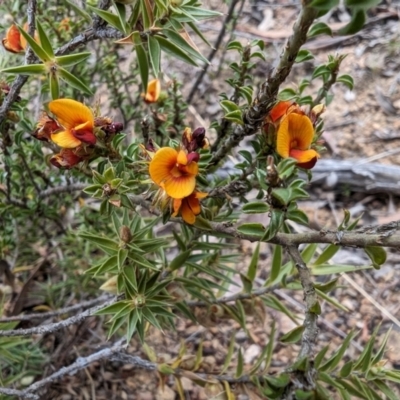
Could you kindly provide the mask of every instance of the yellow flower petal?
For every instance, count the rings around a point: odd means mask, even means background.
[[[289,157],[289,153],[290,149],[291,141],[290,135],[288,131],[289,127],[289,123],[288,116],[281,121],[277,134],[277,142],[276,149],[278,153],[281,157],[285,158]]]
[[[319,154],[314,150],[313,149],[307,150],[302,150],[292,149],[290,152],[290,157],[295,158],[300,163],[306,163],[315,158],[319,158]]]
[[[182,199],[174,199],[173,202],[173,210],[172,217],[176,217],[177,216],[179,211],[182,204]]]
[[[292,145],[292,148],[303,150],[307,150],[310,146],[314,135],[314,129],[311,121],[308,116],[294,113],[288,114],[288,118],[289,126],[288,128],[292,143],[295,142],[295,145]]]
[[[182,165],[187,165],[188,162],[186,152],[182,150],[181,149],[178,153],[177,159],[177,163],[181,164]]]
[[[156,152],[149,166],[149,173],[151,178],[157,185],[161,185],[161,183],[171,176],[171,172],[172,168],[176,165],[178,152],[172,148],[168,147],[163,147]]]
[[[51,140],[60,147],[63,148],[75,148],[81,145],[81,141],[74,136],[70,131],[62,131],[60,132],[51,134]]]
[[[189,224],[193,225],[196,219],[195,215],[191,209],[186,201],[185,200],[182,204],[181,209],[181,215],[184,221]]]
[[[196,183],[196,177],[191,175],[186,176],[176,177],[171,176],[164,181],[163,184],[164,189],[169,196],[175,199],[181,199],[188,196],[193,193]]]
[[[64,128],[69,129],[75,128],[80,125],[89,123],[89,126],[93,128],[94,126],[94,116],[92,112],[88,107],[81,103],[77,101],[70,99],[57,99],[49,103],[49,109],[57,118],[60,124],[64,126]]]
[[[200,214],[201,210],[200,202],[198,198],[197,198],[195,194],[193,194],[188,197],[187,197],[186,201],[188,204],[194,215],[196,215]]]

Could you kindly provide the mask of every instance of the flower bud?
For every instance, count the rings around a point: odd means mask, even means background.
[[[123,242],[126,244],[130,243],[130,242],[132,239],[132,234],[129,228],[125,225],[124,225],[120,227],[119,233],[120,237],[122,242]]]

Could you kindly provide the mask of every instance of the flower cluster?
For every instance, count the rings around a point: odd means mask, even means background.
[[[155,198],[155,203],[163,210],[167,208],[171,210],[173,216],[180,214],[184,221],[189,224],[194,224],[197,215],[201,213],[200,200],[208,195],[196,190],[196,180],[199,170],[198,164],[200,157],[198,150],[207,147],[208,142],[205,136],[205,128],[198,128],[192,133],[190,129],[186,128],[183,134],[181,146],[178,150],[171,147],[163,147],[153,151],[147,151],[151,159],[149,166],[149,173],[152,180],[159,188]]]
[[[95,117],[91,109],[79,102],[71,99],[57,99],[48,104],[49,110],[55,119],[46,113],[42,116],[33,135],[36,139],[44,141],[51,141],[61,147],[61,151],[50,159],[51,164],[59,168],[71,168],[77,164],[84,160],[89,160],[97,156],[95,145],[96,145],[100,131],[104,132],[101,137],[108,140],[115,134],[122,130],[122,124],[112,122],[111,119],[103,117]]]
[[[313,108],[308,115],[298,104],[288,101],[282,101],[277,104],[270,112],[266,120],[266,129],[272,127],[276,134],[276,152],[283,158],[293,157],[298,161],[297,166],[307,169],[310,169],[314,167],[320,155],[312,146],[315,132],[315,124],[319,116],[324,110],[324,106],[320,105]]]

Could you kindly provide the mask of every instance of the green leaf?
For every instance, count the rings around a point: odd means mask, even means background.
[[[282,336],[281,337],[279,340],[284,343],[296,343],[300,341],[301,340],[304,329],[304,325],[300,325]]]
[[[243,373],[244,360],[243,357],[242,350],[241,348],[239,349],[237,366],[235,376],[236,380],[237,379],[241,377]]]
[[[157,35],[153,36],[158,42],[159,43],[162,50],[168,54],[181,60],[189,64],[194,66],[198,66],[197,62],[195,61],[188,55],[177,46],[173,43],[172,43],[167,39],[161,36]]]
[[[348,309],[333,297],[328,296],[328,295],[321,291],[316,288],[315,287],[316,292],[321,298],[325,300],[329,303],[333,305],[333,306],[346,312],[350,312]]]
[[[90,57],[92,53],[88,52],[82,52],[82,53],[60,56],[55,57],[56,62],[58,65],[63,67],[75,65],[86,60]]]
[[[36,28],[38,33],[40,44],[50,59],[54,59],[54,53],[49,39],[38,19],[36,21]]]
[[[287,88],[283,90],[277,95],[278,100],[283,101],[295,99],[297,96],[297,95],[296,91],[290,88]]]
[[[308,36],[307,34],[308,39],[322,34],[326,34],[332,36],[332,31],[331,29],[326,23],[322,22],[318,22],[311,26],[310,30],[309,28]]]
[[[315,357],[314,361],[314,365],[317,370],[324,359],[325,356],[329,349],[330,345],[329,344],[323,348]]]
[[[335,264],[329,265],[331,264],[320,264],[322,265],[315,266],[311,266],[311,271],[312,275],[327,275],[346,272],[350,272],[363,270],[370,269],[373,267],[371,266],[357,266],[351,265]]]
[[[324,79],[329,76],[331,72],[329,68],[325,65],[321,65],[314,69],[311,79],[312,80],[318,77],[323,76]]]
[[[284,205],[288,205],[288,204],[291,200],[291,189],[289,188],[276,188],[272,190],[271,194],[282,206]]]
[[[115,2],[114,5],[115,8],[119,18],[121,27],[123,28],[123,32],[126,36],[127,32],[126,15],[126,9],[124,5],[120,3]]]
[[[257,243],[257,245],[255,249],[248,268],[247,276],[250,281],[253,282],[256,276],[257,268],[259,260],[259,255],[260,243]]]
[[[274,248],[272,260],[271,265],[270,281],[271,283],[275,281],[278,277],[281,269],[282,263],[282,246],[280,245],[275,245]]]
[[[154,73],[155,77],[158,77],[160,70],[160,65],[161,49],[159,44],[155,38],[149,35],[148,40],[149,57]]]
[[[383,247],[373,246],[369,246],[364,249],[364,250],[371,260],[373,264],[374,268],[379,269],[381,265],[385,263],[386,261],[387,255],[385,250]]]
[[[196,50],[178,33],[171,29],[163,29],[162,31],[165,36],[178,47],[187,54],[191,55],[191,56],[200,60],[206,64],[209,64],[209,62],[207,58],[206,58]]]
[[[360,8],[361,9],[355,9],[353,13],[352,12],[352,17],[349,23],[344,27],[339,30],[338,34],[343,35],[351,35],[356,33],[360,31],[363,27],[365,23],[367,18],[366,13],[364,9]]]
[[[228,100],[222,100],[220,103],[222,107],[226,114],[227,113],[233,112],[235,111],[240,110],[237,104],[232,101]]]
[[[385,352],[386,346],[389,336],[391,332],[392,327],[389,327],[383,339],[378,351],[377,352],[372,361],[372,365],[374,365],[381,361],[383,357]]]
[[[128,305],[131,303],[128,301],[119,301],[115,303],[105,307],[95,312],[94,315],[117,314],[115,313],[117,313],[123,309]]]
[[[122,270],[124,266],[124,264],[127,258],[129,252],[127,251],[129,250],[123,249],[122,248],[118,250],[117,261],[119,269]]]
[[[58,72],[61,78],[67,82],[68,84],[76,89],[81,91],[88,95],[93,95],[92,91],[79,79],[74,75],[73,75],[62,67],[58,67]]]
[[[26,40],[33,51],[42,62],[46,62],[51,60],[52,58],[31,36],[26,32],[25,32],[23,28],[17,25],[17,27],[19,30],[21,34]]]
[[[353,368],[354,362],[352,361],[350,361],[345,364],[344,364],[342,368],[341,368],[339,373],[340,377],[344,378],[348,377],[351,373]]]
[[[237,231],[243,234],[248,235],[262,237],[265,231],[265,229],[263,225],[258,223],[246,223],[239,226],[238,225]]]
[[[96,244],[105,249],[115,251],[116,254],[119,248],[118,243],[111,239],[110,239],[89,233],[87,233],[83,232],[79,234],[79,236]]]
[[[344,2],[347,7],[355,9],[358,8],[362,8],[366,10],[373,7],[377,5],[382,1],[380,0],[345,0]]]
[[[28,65],[19,66],[8,68],[1,70],[2,73],[9,73],[25,75],[41,75],[47,72],[47,70],[44,64],[32,64]]]
[[[335,278],[325,283],[314,283],[315,290],[316,289],[317,289],[321,292],[326,293],[336,288],[338,280],[338,278]]]
[[[142,13],[142,17],[143,25],[145,30],[148,30],[153,26],[154,22],[154,18],[152,6],[149,0],[139,0],[140,2],[140,6]]]
[[[50,72],[49,77],[49,84],[51,96],[52,99],[54,100],[59,98],[59,81],[57,73],[54,73]]]
[[[67,6],[73,9],[77,14],[81,16],[89,23],[91,23],[92,19],[88,13],[81,7],[77,6],[73,1],[69,0],[65,0],[63,1],[69,5]]]
[[[87,8],[96,14],[110,25],[122,32],[124,32],[125,28],[121,23],[120,17],[112,13],[98,8],[87,5]]]
[[[284,216],[285,216],[283,211],[279,209],[273,209],[270,214],[271,214],[270,218],[270,222],[262,238],[262,241],[268,241],[275,237],[276,235],[279,231],[284,221]]]
[[[315,266],[323,264],[330,260],[335,254],[339,251],[340,247],[336,245],[330,244],[325,248],[317,259],[314,263]]]
[[[238,41],[234,40],[234,41],[229,42],[226,48],[228,50],[236,50],[240,52],[240,54],[243,50],[243,45]]]
[[[287,211],[286,216],[286,218],[295,222],[303,225],[308,226],[309,224],[308,216],[301,210],[290,210],[292,211]]]
[[[389,400],[398,400],[398,397],[387,384],[383,381],[379,379],[376,379],[372,381],[373,384],[377,386],[380,391],[385,395],[386,395]]]
[[[231,361],[233,356],[236,342],[234,333],[232,334],[230,342],[228,349],[228,351],[225,357],[224,363],[220,372],[221,375],[225,373],[229,367]]]
[[[169,265],[169,269],[170,271],[174,271],[178,269],[184,265],[190,255],[191,251],[192,250],[187,250],[181,253],[172,260]]]
[[[324,364],[318,369],[321,371],[328,372],[334,370],[343,358],[344,355],[350,343],[356,334],[355,332],[351,331],[346,337],[342,343],[341,347],[337,350],[333,356]]]
[[[309,264],[315,253],[318,247],[318,244],[314,243],[310,243],[312,244],[309,244],[302,250],[301,255],[303,260],[305,264]]]
[[[242,112],[239,110],[231,112],[230,112],[224,115],[224,119],[225,119],[232,122],[237,124],[242,125],[244,124],[242,117]]]
[[[149,71],[148,58],[146,53],[143,47],[142,41],[140,35],[141,34],[137,31],[132,34],[132,37],[135,44],[135,48],[136,52],[138,65],[144,91],[146,91],[147,90],[148,82]]]
[[[353,90],[354,86],[354,81],[352,77],[352,76],[344,74],[344,75],[339,76],[336,81],[344,84],[351,90]]]
[[[308,50],[304,49],[301,49],[298,53],[295,60],[296,63],[299,63],[307,61],[314,59],[314,57],[312,53]]]
[[[268,212],[270,209],[269,205],[267,203],[259,201],[260,202],[251,202],[243,205],[242,210],[245,214],[259,214]]]
[[[317,9],[320,10],[329,10],[335,7],[339,4],[339,0],[313,0],[308,6],[308,7],[312,7]]]

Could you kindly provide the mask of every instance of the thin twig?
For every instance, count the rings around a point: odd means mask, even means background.
[[[317,295],[313,283],[311,273],[304,262],[298,249],[296,246],[287,246],[287,250],[293,261],[294,262],[299,274],[301,284],[303,288],[304,296],[304,300],[306,304],[305,318],[304,323],[304,328],[301,347],[297,358],[301,359],[304,357],[313,357],[314,353],[314,346],[315,346],[319,330],[318,329],[317,322],[318,316],[315,310],[317,303]]]
[[[187,103],[191,103],[191,102],[209,67],[220,46],[225,35],[226,30],[234,14],[234,10],[239,1],[240,0],[232,0],[225,18],[223,22],[222,27],[213,48],[207,57],[208,63],[205,64],[203,68],[192,87],[190,92],[187,98]]]
[[[39,396],[35,394],[27,393],[24,391],[13,389],[8,388],[4,388],[0,387],[0,394],[4,394],[10,396],[16,396],[20,398],[27,399],[39,400],[40,398]]]
[[[75,183],[70,185],[64,186],[60,186],[48,189],[40,192],[39,194],[39,198],[44,198],[63,193],[68,192],[66,193],[70,193],[74,191],[81,191],[86,187],[89,185],[85,183]]]
[[[56,372],[46,378],[39,381],[31,385],[26,389],[22,392],[28,394],[32,392],[35,392],[39,389],[53,382],[58,380],[66,375],[72,375],[81,370],[85,368],[92,363],[99,360],[104,359],[109,359],[115,353],[122,350],[123,346],[122,344],[125,339],[121,339],[110,347],[99,351],[86,357],[80,357],[72,364],[67,367],[62,367]]]
[[[36,334],[40,334],[41,335],[55,332],[59,330],[67,328],[67,327],[78,323],[93,315],[97,311],[105,307],[115,303],[118,299],[118,297],[114,297],[113,299],[107,301],[102,304],[93,307],[79,314],[59,322],[36,327],[27,329],[7,330],[0,330],[0,337],[24,336],[28,336]]]
[[[109,299],[109,295],[104,295],[98,298],[86,301],[67,307],[54,311],[39,313],[34,313],[26,315],[22,315],[9,317],[5,317],[0,319],[0,323],[15,321],[29,321],[35,319],[45,319],[66,314],[85,308],[94,306],[105,301],[105,300]]]

